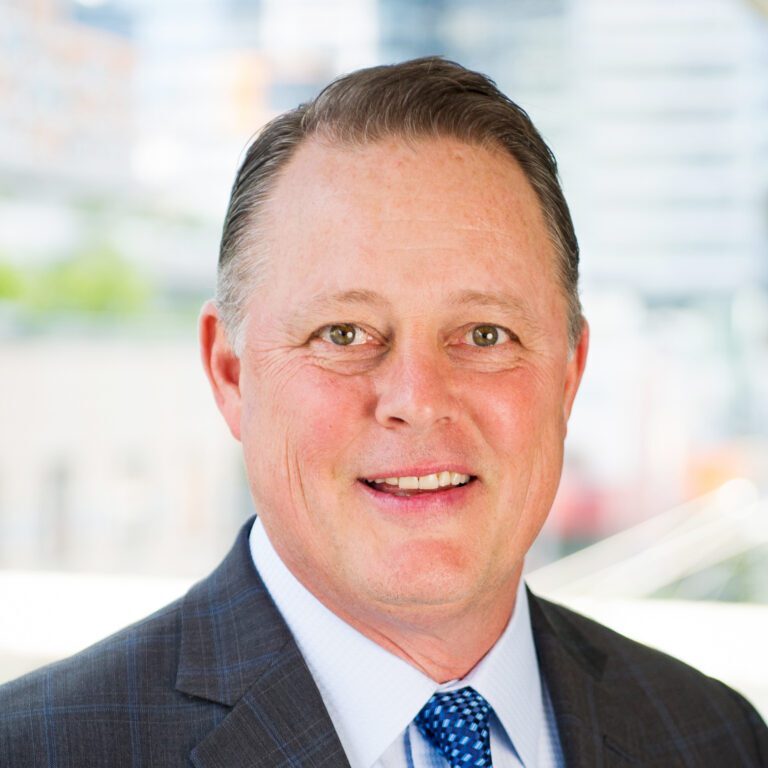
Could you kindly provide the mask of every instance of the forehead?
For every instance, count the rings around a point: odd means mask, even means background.
[[[313,138],[301,146],[281,174],[264,212],[261,229],[267,256],[264,281],[278,302],[295,297],[299,282],[306,293],[375,288],[381,292],[391,291],[398,298],[433,298],[435,288],[442,286],[453,295],[459,286],[480,291],[508,288],[522,294],[535,288],[532,283],[545,277],[551,288],[555,287],[554,252],[536,195],[516,161],[505,152],[445,138],[408,142],[391,139],[361,146],[338,147]]]
[[[302,144],[281,174],[271,199],[273,212],[309,213],[305,205],[343,205],[354,211],[384,218],[391,214],[400,215],[400,204],[416,205],[425,216],[447,214],[469,223],[481,221],[491,226],[518,225],[543,224],[540,208],[535,193],[516,160],[502,149],[488,148],[447,137],[407,141],[397,138],[390,138],[373,143],[350,146],[333,145],[319,138],[309,139]],[[525,222],[518,215],[525,211]]]

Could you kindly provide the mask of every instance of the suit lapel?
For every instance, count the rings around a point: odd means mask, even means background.
[[[192,763],[198,768],[237,768],[241,766],[294,766],[348,768],[348,763],[316,687],[295,645],[286,650],[237,703],[219,727],[210,733],[191,753]]]
[[[288,629],[252,564],[248,540],[249,520],[226,559],[208,578],[193,587],[184,599],[181,614],[181,642],[176,688],[185,694],[219,704],[216,726],[191,752],[192,763],[198,768],[252,768],[260,766],[318,766],[348,768],[348,763],[316,685]]]
[[[632,704],[627,694],[603,683],[608,658],[603,652],[595,648],[586,636],[570,623],[558,607],[529,593],[533,632],[541,671],[551,697],[566,763],[569,768],[598,768],[639,764],[643,748],[642,726],[633,719],[631,710]]]

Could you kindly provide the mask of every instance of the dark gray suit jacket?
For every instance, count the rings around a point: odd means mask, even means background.
[[[275,766],[349,766],[320,695],[290,633],[251,563],[247,524],[223,564],[179,601],[67,660],[51,665],[0,688],[0,767],[5,768],[131,768],[189,766],[200,768],[263,768]],[[568,767],[623,766],[724,768],[768,766],[768,731],[750,704],[729,688],[664,655],[648,649],[567,610],[530,595],[531,615],[539,661],[551,694]]]

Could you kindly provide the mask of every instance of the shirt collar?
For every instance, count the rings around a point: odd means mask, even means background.
[[[524,582],[520,579],[513,614],[506,628],[494,646],[467,676],[451,687],[472,686],[490,703],[525,767],[536,765],[541,731],[543,724],[543,705],[540,675],[531,626],[527,594]]]
[[[542,714],[541,688],[525,589],[521,579],[513,616],[504,632],[492,649],[464,679],[439,686],[429,677],[363,635],[329,610],[294,577],[273,548],[258,517],[250,533],[250,547],[254,564],[287,624],[313,676],[352,768],[370,768],[407,727],[435,690],[472,686],[488,700],[513,743],[524,765],[535,765]]]

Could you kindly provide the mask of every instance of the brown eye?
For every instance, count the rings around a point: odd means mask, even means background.
[[[487,347],[496,345],[499,340],[499,327],[492,325],[482,325],[472,328],[472,342],[476,345],[482,347]]]
[[[354,343],[357,335],[357,327],[350,324],[336,324],[327,327],[327,338],[333,343],[340,346],[347,346]]]

